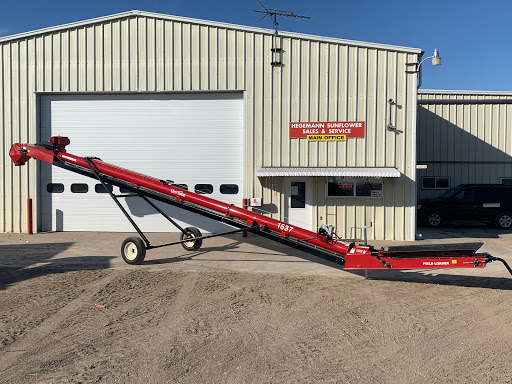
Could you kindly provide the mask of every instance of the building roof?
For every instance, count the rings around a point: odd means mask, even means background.
[[[303,176],[331,176],[354,177],[393,177],[395,178],[400,177],[400,172],[395,168],[370,168],[372,167],[346,168],[320,167],[262,167],[257,173],[257,177],[288,176],[292,176],[296,177]]]
[[[486,91],[464,90],[437,90],[421,89],[417,91],[419,95],[425,94],[446,95],[460,95],[481,96],[512,96],[512,91]]]
[[[71,23],[36,30],[13,35],[0,38],[0,43],[18,39],[26,38],[67,29],[76,28],[115,20],[130,17],[136,17],[140,16],[145,17],[166,20],[217,27],[264,34],[272,34],[275,32],[271,29],[267,29],[205,20],[141,11],[135,10],[125,12]],[[344,45],[378,49],[418,54],[422,53],[422,49],[397,46],[375,43],[364,42],[312,35],[290,32],[279,31],[280,36],[321,42],[342,44]]]

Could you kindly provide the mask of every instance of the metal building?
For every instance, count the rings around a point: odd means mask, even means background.
[[[447,189],[463,184],[471,183],[512,184],[512,92],[463,91],[420,90],[418,96],[418,132],[417,163],[427,167],[418,170],[418,199],[431,198],[439,195]]]
[[[57,134],[71,137],[70,151],[80,155],[96,155],[106,161],[166,179],[241,206],[242,198],[262,198],[263,206],[254,208],[309,229],[324,223],[335,225],[340,238],[361,238],[366,226],[369,239],[415,239],[415,211],[417,74],[406,74],[406,63],[417,62],[422,50],[417,49],[282,32],[276,38],[271,30],[136,11],[0,38],[0,146],[1,150],[0,232],[24,231],[26,227],[26,198],[34,199],[35,230],[129,230],[125,220],[93,181],[29,162],[29,167],[14,168],[7,152],[13,142],[39,142]],[[141,204],[132,201],[127,207],[141,221],[144,230],[165,230]],[[210,231],[220,230],[215,223],[172,212],[180,220]]]

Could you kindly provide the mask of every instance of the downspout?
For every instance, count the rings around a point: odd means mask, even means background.
[[[422,83],[422,71],[421,66],[420,64],[419,71],[418,82],[417,89],[419,89],[421,87]],[[424,55],[424,51],[422,51],[419,56],[418,59],[418,63],[421,63],[423,55]]]

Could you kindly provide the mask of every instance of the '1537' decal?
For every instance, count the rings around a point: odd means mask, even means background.
[[[291,232],[294,227],[287,224],[281,223],[280,223],[277,225],[278,229],[282,230],[286,232]]]

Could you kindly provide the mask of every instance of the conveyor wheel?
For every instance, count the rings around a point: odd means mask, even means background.
[[[146,253],[146,248],[144,243],[141,238],[135,237],[129,237],[124,240],[122,244],[121,250],[121,254],[125,262],[133,265],[137,264],[141,264],[144,260]]]
[[[199,250],[202,244],[202,239],[191,240],[194,238],[201,237],[202,235],[199,229],[194,227],[187,227],[183,233],[181,235],[181,240],[191,239],[190,241],[186,241],[181,243],[184,249],[191,251]]]

